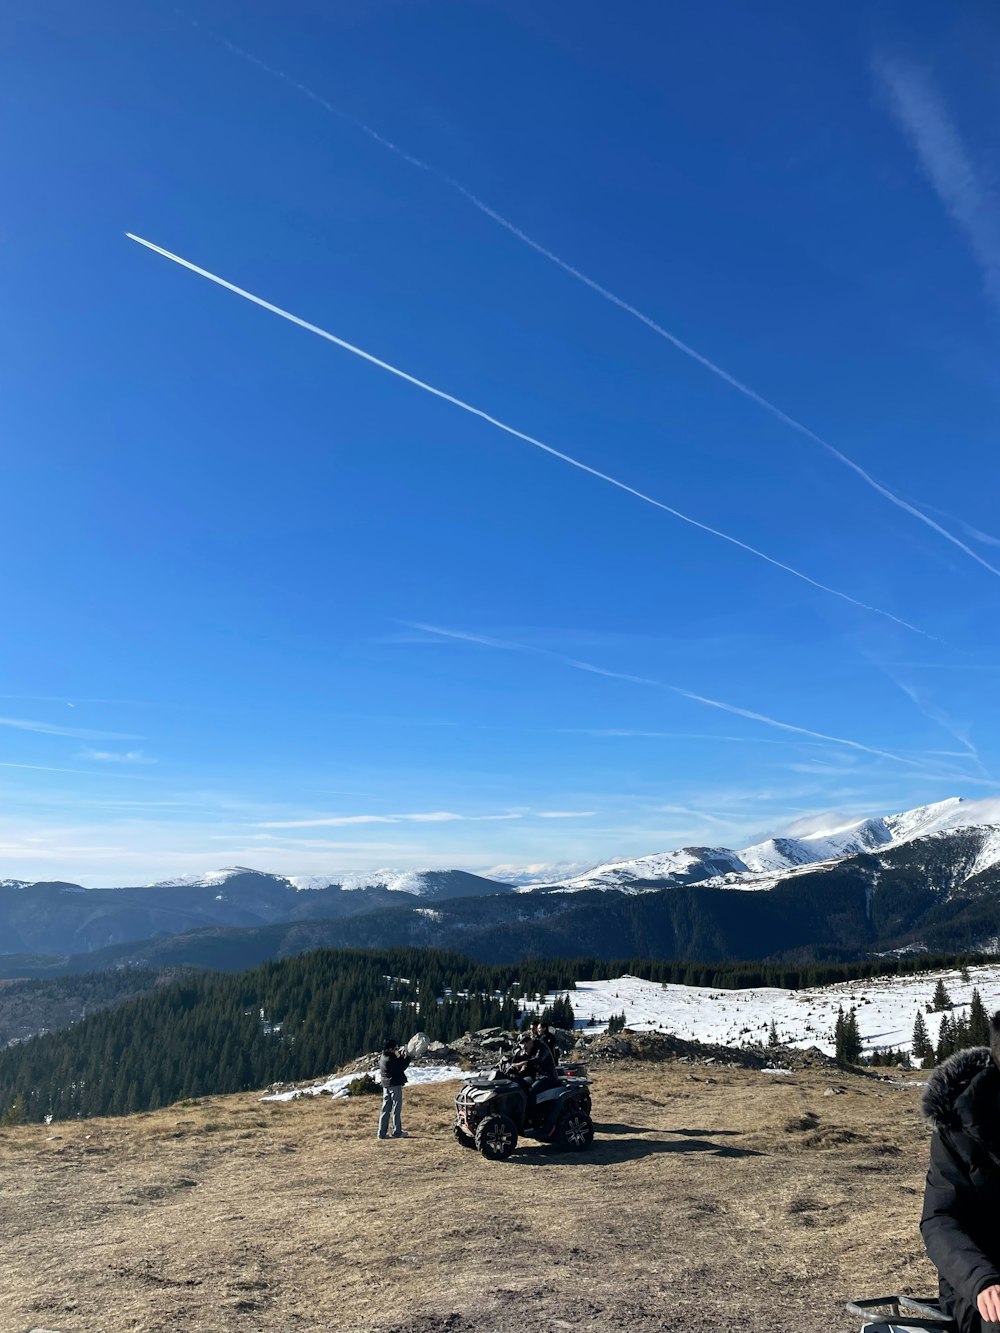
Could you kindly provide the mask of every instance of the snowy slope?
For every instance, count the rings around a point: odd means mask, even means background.
[[[970,982],[963,983],[958,971],[928,972],[913,977],[872,979],[801,991],[764,988],[731,991],[658,983],[627,976],[605,981],[579,982],[572,992],[554,992],[546,1002],[568,993],[579,1028],[601,1030],[612,1015],[625,1013],[627,1026],[639,1030],[664,1030],[684,1039],[732,1046],[766,1043],[769,1026],[773,1018],[782,1044],[800,1047],[816,1046],[830,1055],[835,1052],[834,1031],[838,1009],[855,1007],[864,1050],[910,1048],[915,1015],[922,1012],[930,1039],[936,1043],[942,1015],[924,1012],[941,978],[955,1006],[951,1015],[966,1014],[973,988],[978,988],[988,1013],[1000,1008],[1000,963],[969,968]]]
[[[969,802],[957,797],[889,816],[871,817],[793,837],[774,837],[737,851],[724,848],[687,848],[599,866],[587,873],[546,886],[551,890],[618,889],[637,892],[649,891],[649,886],[632,887],[635,881],[667,881],[656,886],[702,883],[731,888],[766,889],[796,870],[863,853],[877,852],[959,828],[984,826],[987,842],[998,841],[996,856],[984,847],[981,870],[1000,860],[1000,828],[993,827],[993,819],[1000,825],[1000,801]]]
[[[251,868],[238,866],[225,868],[214,871],[184,875],[172,879],[156,882],[147,886],[152,888],[171,887],[218,887],[235,877],[246,875],[260,876],[279,883],[284,882],[284,877],[266,872],[258,871]]]
[[[625,861],[608,864],[548,887],[559,891],[579,891],[589,889],[620,889],[627,892],[645,892],[647,887],[635,887],[635,881],[672,879],[676,884],[695,883],[723,875],[745,873],[749,868],[737,853],[725,848],[689,847]]]

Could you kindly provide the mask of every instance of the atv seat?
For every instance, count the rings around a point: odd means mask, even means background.
[[[561,1082],[558,1077],[551,1075],[546,1075],[533,1080],[531,1084],[531,1092],[537,1098],[538,1094],[552,1089],[561,1086]]]

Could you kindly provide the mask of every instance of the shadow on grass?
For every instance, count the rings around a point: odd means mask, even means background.
[[[520,1146],[509,1160],[520,1165],[542,1166],[553,1165],[582,1167],[612,1165],[667,1153],[705,1153],[722,1158],[745,1158],[765,1155],[759,1151],[716,1144],[707,1140],[688,1138],[664,1142],[641,1139],[632,1139],[607,1142],[597,1137],[589,1150],[578,1152],[557,1150],[547,1145]]]
[[[704,1137],[717,1137],[738,1136],[740,1131],[731,1130],[682,1128],[678,1128],[667,1132],[671,1132],[682,1136],[699,1138]]]
[[[661,1132],[652,1127],[643,1127],[620,1123],[602,1123],[594,1122],[594,1130],[596,1135],[617,1135],[651,1133]]]

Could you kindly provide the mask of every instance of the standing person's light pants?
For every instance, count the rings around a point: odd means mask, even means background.
[[[383,1100],[378,1129],[378,1138],[384,1138],[388,1136],[390,1114],[393,1122],[392,1137],[401,1137],[403,1133],[401,1118],[403,1088],[400,1084],[383,1088]]]

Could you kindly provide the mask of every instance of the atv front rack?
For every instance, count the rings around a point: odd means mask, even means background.
[[[900,1333],[904,1330],[923,1330],[936,1333],[957,1333],[957,1326],[940,1308],[934,1301],[894,1295],[880,1298],[852,1301],[846,1305],[847,1312],[862,1319],[861,1329],[866,1333]]]

